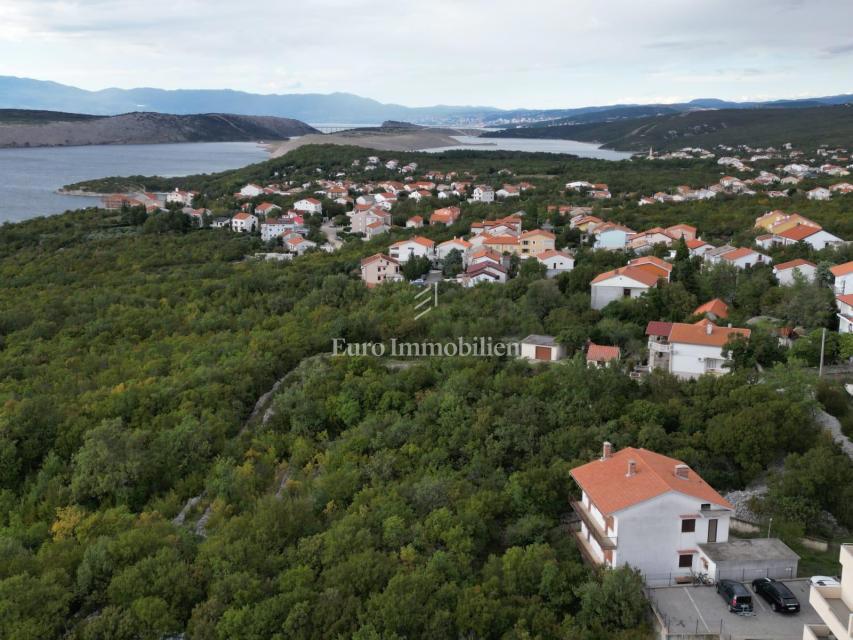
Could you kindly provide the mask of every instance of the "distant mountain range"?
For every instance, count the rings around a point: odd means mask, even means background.
[[[268,116],[252,116],[216,113],[179,115],[145,112],[136,112],[113,116],[103,116],[60,112],[13,109],[6,110],[0,109],[0,147],[28,147],[106,144],[131,144],[279,140],[318,132],[314,128],[298,120]]]
[[[565,120],[550,122],[546,125],[518,127],[490,133],[490,137],[506,137],[564,139],[599,143],[605,147],[623,150],[644,151],[650,147],[659,150],[676,149],[691,146],[712,147],[718,144],[729,145],[747,144],[755,147],[780,146],[788,141],[799,148],[812,148],[821,144],[853,148],[853,104],[791,107],[790,108],[768,107],[710,109],[655,114],[647,117],[614,118],[603,121],[565,124]]]
[[[524,109],[506,110],[485,106],[454,106],[408,107],[396,104],[389,104],[347,93],[265,95],[229,90],[166,90],[153,88],[85,90],[53,82],[0,75],[0,108],[43,110],[109,115],[140,111],[176,114],[219,113],[290,118],[312,123],[374,124],[389,120],[398,120],[422,124],[505,126],[529,125],[545,121],[562,120],[562,124],[585,122],[596,122],[706,109],[797,108],[853,102],[853,94],[804,99],[763,102],[732,102],[714,99],[699,99],[680,104],[656,105],[616,105],[563,109]]]

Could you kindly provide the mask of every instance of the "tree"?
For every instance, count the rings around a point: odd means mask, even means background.
[[[424,256],[412,256],[404,263],[401,270],[404,277],[410,281],[418,279],[430,271],[431,265],[430,259]]]
[[[643,626],[647,604],[642,592],[643,580],[639,572],[626,567],[604,570],[598,579],[586,583],[577,589],[581,604],[577,619],[585,628],[598,632],[609,632]]]
[[[445,277],[454,277],[463,271],[463,257],[461,252],[457,249],[452,249],[447,255],[443,261],[442,272]]]

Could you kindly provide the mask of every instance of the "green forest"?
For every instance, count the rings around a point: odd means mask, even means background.
[[[679,248],[672,281],[646,298],[590,310],[589,281],[599,272],[623,264],[629,256],[589,251],[548,209],[565,181],[576,177],[608,181],[614,190],[705,181],[719,171],[708,163],[622,164],[550,156],[454,153],[410,156],[439,169],[477,172],[498,182],[500,168],[537,177],[537,190],[521,202],[494,205],[492,216],[524,206],[526,229],[551,220],[561,241],[577,251],[578,268],[550,281],[535,264],[520,264],[506,286],[440,286],[441,305],[418,321],[412,312],[418,289],[403,281],[368,291],[358,277],[359,259],[386,248],[390,238],[349,240],[335,253],[314,252],[282,264],[246,258],[263,248],[259,238],[173,224],[175,212],[143,216],[92,209],[0,227],[0,633],[2,639],[153,640],[178,634],[202,640],[463,638],[637,640],[649,636],[641,577],[629,570],[596,571],[583,564],[565,520],[576,491],[568,470],[597,456],[603,441],[648,448],[684,460],[722,493],[768,475],[769,491],[755,507],[787,541],[807,533],[829,537],[853,526],[853,465],[814,421],[821,404],[839,417],[849,410],[843,392],[814,376],[820,329],[833,323],[832,297],[821,283],[780,290],[767,268],[739,275],[724,268],[704,271]],[[718,295],[731,301],[734,323],[762,313],[811,331],[787,352],[761,327],[749,345],[731,344],[734,374],[685,382],[658,372],[636,381],[619,368],[588,370],[581,354],[549,367],[506,358],[405,360],[329,356],[335,337],[352,342],[555,335],[575,353],[588,339],[624,347],[627,367],[639,356],[648,320],[688,320],[696,305]],[[205,204],[226,209],[232,193],[248,180],[336,171],[366,151],[317,147],[227,174],[157,182],[158,188],[199,188]],[[725,199],[692,207],[610,205],[631,224],[693,223],[708,237],[748,232],[763,205],[752,199]],[[804,202],[800,211],[842,234],[850,223],[838,215],[844,204]],[[435,240],[451,237],[484,212],[466,205],[458,228],[422,230]],[[844,251],[815,254],[798,245],[778,254],[830,263],[847,257]],[[829,360],[853,356],[853,346],[835,335],[827,351]],[[435,206],[404,203],[400,216]]]

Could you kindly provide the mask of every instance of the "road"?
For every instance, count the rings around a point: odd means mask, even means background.
[[[321,231],[325,236],[329,244],[336,250],[342,246],[343,242],[338,238],[337,234],[338,228],[330,223],[324,223],[321,227]]]

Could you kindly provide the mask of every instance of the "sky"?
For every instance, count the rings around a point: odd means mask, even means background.
[[[340,91],[409,106],[441,104],[539,108],[563,108],[623,103],[676,102],[709,97],[734,100],[759,100],[853,93],[853,0],[432,0],[428,2],[397,0],[0,0],[0,74],[54,81],[87,89],[150,87],[173,89],[233,89],[259,93],[328,93]]]

